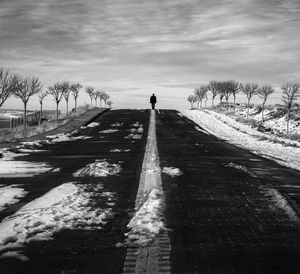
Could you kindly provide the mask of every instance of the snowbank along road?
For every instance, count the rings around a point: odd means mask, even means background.
[[[1,151],[0,167],[0,273],[243,273],[296,273],[300,266],[299,213],[298,207],[300,184],[298,171],[286,168],[219,139],[176,111],[117,110],[106,113],[90,124],[75,131],[71,134],[60,134],[24,144],[12,151]]]

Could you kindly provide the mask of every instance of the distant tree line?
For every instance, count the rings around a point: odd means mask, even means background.
[[[231,96],[233,99],[233,107],[235,112],[236,104],[236,97],[238,93],[242,93],[246,95],[247,101],[247,120],[249,116],[250,102],[253,96],[259,96],[262,100],[262,121],[264,121],[264,115],[265,105],[268,98],[275,90],[271,85],[264,85],[260,86],[255,83],[247,83],[243,84],[233,80],[225,81],[218,81],[212,80],[206,85],[201,85],[200,88],[195,88],[193,94],[189,95],[187,99],[190,104],[191,104],[191,108],[194,108],[194,104],[197,104],[197,108],[202,107],[203,100],[206,108],[206,103],[208,99],[208,93],[210,93],[212,98],[211,107],[215,106],[214,105],[215,97],[219,96],[220,102],[221,104],[224,99],[228,108],[229,108],[229,100]],[[289,133],[289,127],[290,115],[291,109],[296,100],[300,95],[300,85],[296,83],[287,83],[281,86],[282,96],[283,105],[287,112],[286,116],[287,120],[287,133]]]
[[[24,77],[16,73],[12,73],[8,70],[0,67],[0,108],[6,100],[12,96],[22,100],[24,107],[24,132],[26,137],[27,118],[27,107],[29,99],[34,95],[38,95],[38,99],[40,104],[40,123],[41,121],[43,106],[43,102],[46,96],[51,95],[56,103],[56,117],[59,118],[59,104],[63,98],[66,103],[66,113],[69,114],[69,100],[71,93],[75,102],[74,109],[76,112],[79,93],[83,86],[79,83],[72,83],[68,81],[57,82],[45,88],[37,77],[31,76]],[[102,101],[105,103],[105,107],[109,106],[111,108],[113,102],[109,100],[110,96],[105,92],[96,90],[92,87],[86,87],[86,91],[91,99],[91,108],[93,98],[96,102],[95,106],[97,107],[97,99],[100,98],[100,108]]]

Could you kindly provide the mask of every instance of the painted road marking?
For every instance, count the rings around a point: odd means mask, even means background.
[[[129,274],[130,273],[147,273],[151,274],[158,273],[170,273],[170,240],[167,231],[162,231],[157,237],[154,242],[146,246],[136,247],[138,246],[129,246],[127,249],[126,259],[124,264],[123,273]],[[159,158],[157,146],[156,131],[155,110],[151,110],[147,141],[140,179],[135,204],[135,208],[137,211],[146,200],[152,189],[156,189],[162,191],[161,171],[159,163]]]

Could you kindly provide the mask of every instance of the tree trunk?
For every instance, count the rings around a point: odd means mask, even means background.
[[[39,126],[41,124],[42,118],[42,101],[40,104],[40,113]]]
[[[250,99],[248,99],[247,106],[247,121],[249,117],[249,111]]]
[[[264,104],[262,104],[262,122],[264,122]]]
[[[75,113],[77,109],[77,98],[75,98]]]
[[[24,137],[27,137],[27,103],[24,103],[24,117],[23,121],[24,129]]]
[[[68,100],[66,100],[66,105],[67,117],[68,115]]]
[[[202,99],[200,102],[200,107],[202,110]]]
[[[91,102],[91,108],[92,106],[92,98],[90,98]]]
[[[236,105],[235,107],[236,103],[236,96],[234,94],[234,103],[233,101],[234,113],[235,111]]]
[[[59,118],[58,109],[59,102],[56,102],[56,114],[57,122]]]
[[[197,104],[197,109],[199,109],[199,105],[200,101],[198,99]]]
[[[191,101],[190,105],[191,103],[191,109],[193,109],[193,103]]]
[[[289,134],[289,127],[290,113],[290,109],[288,109],[287,116],[287,134]]]
[[[211,105],[213,108],[214,104],[214,97],[212,97],[212,105]]]

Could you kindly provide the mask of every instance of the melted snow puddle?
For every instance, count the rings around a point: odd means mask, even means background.
[[[102,227],[113,214],[112,209],[114,205],[115,193],[103,191],[103,187],[101,184],[89,185],[78,184],[72,182],[66,183],[54,188],[44,195],[34,200],[23,207],[13,215],[6,218],[0,224],[0,258],[16,257],[22,260],[27,259],[19,251],[23,245],[32,241],[51,240],[54,234],[59,231],[65,229],[98,229]],[[105,208],[92,209],[93,202],[100,199],[104,200],[106,204]]]
[[[28,193],[27,191],[26,191],[18,185],[14,185],[4,186],[0,185],[0,211],[4,210],[7,206],[12,204],[16,203]]]
[[[156,189],[152,189],[147,199],[144,203],[134,215],[127,226],[131,230],[127,233],[125,233],[126,238],[125,245],[133,245],[144,246],[148,244],[153,241],[158,234],[165,228],[162,218],[163,213],[162,211],[162,207],[163,191]]]
[[[119,131],[116,129],[109,129],[101,131],[98,133],[105,133],[103,134],[113,133]]]
[[[53,168],[49,165],[45,163],[41,162],[18,161],[14,160],[17,157],[25,156],[29,154],[22,154],[20,153],[18,154],[7,151],[3,151],[3,156],[0,160],[0,177],[7,177],[11,178],[20,177],[32,177],[39,174],[49,171]]]
[[[99,126],[101,124],[98,122],[93,122],[89,124],[85,127],[90,127],[90,128]]]
[[[102,160],[97,160],[93,163],[88,164],[84,167],[73,173],[74,178],[75,177],[83,177],[87,176],[98,177],[106,177],[110,175],[115,175],[119,174],[122,170],[119,164],[112,164],[108,163],[105,159],[100,159]]]
[[[289,204],[285,197],[277,190],[273,188],[262,188],[262,191],[265,195],[266,196],[270,198],[273,203],[275,203],[276,206],[284,211],[289,217],[292,221],[300,222],[299,221],[299,217],[298,217],[296,212],[295,211]]]
[[[183,173],[179,168],[171,167],[164,167],[162,171],[164,173],[172,177],[180,176],[184,174]]]

